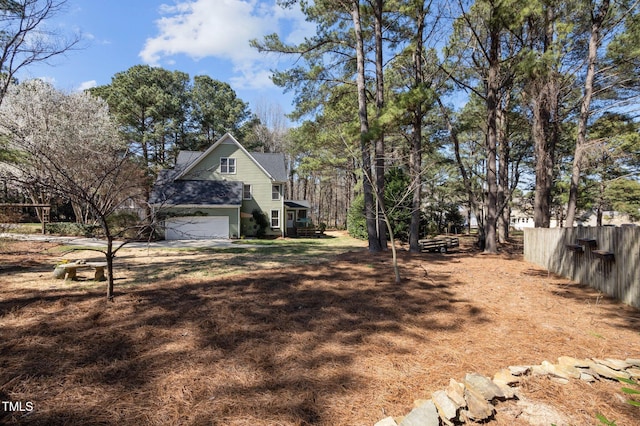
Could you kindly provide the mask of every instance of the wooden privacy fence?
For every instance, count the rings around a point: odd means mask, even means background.
[[[564,228],[525,228],[524,237],[524,251],[525,259],[552,272],[599,290],[623,302],[640,308],[640,269],[638,265],[640,258],[640,227],[624,226],[618,227],[586,227]]]

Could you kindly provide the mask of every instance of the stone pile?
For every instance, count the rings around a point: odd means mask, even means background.
[[[572,379],[590,382],[603,379],[616,380],[620,378],[640,380],[640,358],[621,360],[608,358],[604,359],[579,359],[563,356],[555,364],[544,360],[541,365],[525,366],[511,366],[496,373],[492,379],[476,373],[467,374],[461,384],[452,378],[447,389],[432,392],[431,399],[415,401],[415,408],[407,415],[398,419],[388,417],[377,422],[374,426],[449,426],[463,424],[469,421],[482,422],[490,420],[496,412],[495,405],[500,401],[511,399],[518,399],[518,384],[525,376],[548,376],[551,380],[565,384]]]

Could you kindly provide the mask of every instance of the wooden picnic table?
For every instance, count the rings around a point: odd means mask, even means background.
[[[315,227],[300,227],[296,228],[296,235],[299,237],[313,237],[317,238],[322,236],[324,233],[323,229]]]
[[[434,252],[447,253],[449,248],[459,247],[459,239],[456,237],[438,237],[440,238],[427,239],[423,239],[418,241],[422,252]]]

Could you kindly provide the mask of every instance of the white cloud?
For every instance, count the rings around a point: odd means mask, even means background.
[[[77,91],[81,91],[79,92],[92,88],[97,87],[97,81],[95,80],[89,80],[91,81],[86,81],[81,83],[77,89]]]
[[[260,39],[269,33],[278,33],[286,42],[300,42],[315,29],[304,21],[304,17],[299,10],[286,10],[276,5],[274,0],[181,0],[172,5],[162,5],[159,11],[163,15],[156,23],[159,34],[146,40],[145,46],[139,55],[145,63],[156,65],[175,55],[183,54],[197,60],[207,57],[227,60],[232,63],[236,76],[234,80],[241,86],[272,85],[265,77],[267,70],[273,66],[272,60],[249,46],[249,40]]]

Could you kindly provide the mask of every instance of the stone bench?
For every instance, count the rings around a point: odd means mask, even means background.
[[[92,268],[95,270],[94,279],[96,281],[102,281],[106,280],[105,269],[107,266],[107,262],[76,262],[57,265],[54,271],[54,278],[72,280],[77,280],[77,270],[84,268]]]

